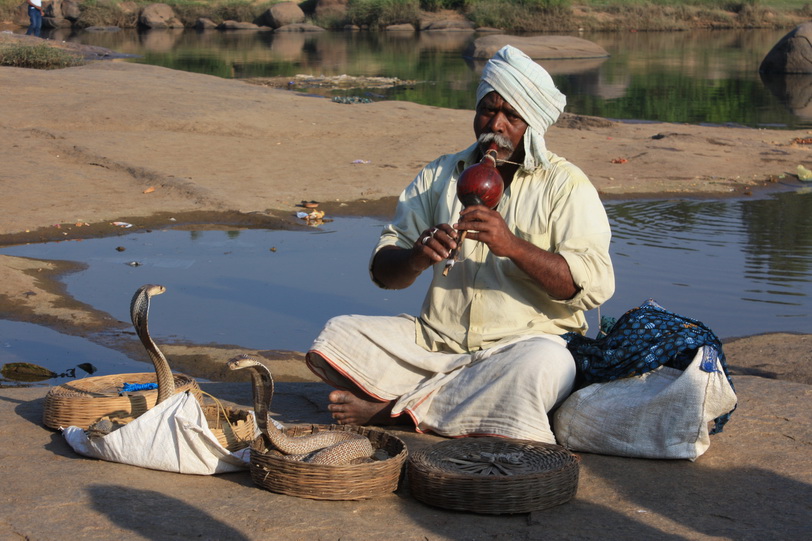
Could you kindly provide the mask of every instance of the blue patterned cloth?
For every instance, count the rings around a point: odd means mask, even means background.
[[[122,386],[121,393],[129,392],[133,392],[147,390],[153,390],[158,388],[158,383],[144,383],[140,384],[136,383],[134,384],[125,382]]]
[[[575,359],[579,388],[592,383],[609,381],[644,374],[663,365],[683,371],[691,363],[698,349],[704,345],[709,355],[705,355],[701,369],[707,372],[716,371],[716,356],[728,380],[733,388],[721,342],[711,330],[699,321],[670,312],[650,299],[639,307],[629,310],[607,329],[603,329],[597,338],[589,338],[576,333],[562,335]],[[711,434],[720,433],[734,410],[715,419]]]

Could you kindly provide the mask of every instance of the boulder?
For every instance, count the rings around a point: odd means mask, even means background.
[[[762,73],[812,73],[812,22],[807,22],[798,26],[777,42],[764,58],[758,70]]]
[[[283,33],[312,32],[321,32],[325,31],[325,29],[316,25],[303,23],[297,24],[290,24],[279,27],[274,30],[275,33]]]
[[[79,19],[81,14],[81,10],[79,2],[75,0],[61,0],[61,13],[64,18],[74,22]]]
[[[171,7],[166,4],[158,3],[145,6],[139,16],[138,21],[141,26],[151,29],[182,28],[183,24],[175,14]]]
[[[259,17],[259,23],[275,29],[279,28],[283,26],[301,23],[305,22],[305,15],[301,8],[294,2],[283,2],[273,5]]]
[[[79,12],[78,6],[71,0],[53,0],[48,3],[43,2],[43,11],[42,28],[68,28],[72,26],[72,22],[78,18]],[[65,11],[66,7],[75,17],[69,20],[65,16]]]
[[[571,36],[542,36],[526,37],[498,34],[485,36],[475,39],[464,52],[462,56],[475,59],[490,59],[499,49],[508,44],[518,48],[533,59],[568,59],[605,58],[610,55],[604,48],[593,42],[584,39]]]
[[[316,18],[331,18],[342,19],[346,16],[348,0],[317,0],[314,12]]]

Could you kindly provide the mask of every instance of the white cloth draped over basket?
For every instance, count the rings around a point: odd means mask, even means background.
[[[602,383],[593,383],[573,393],[554,414],[554,430],[558,443],[570,450],[629,457],[695,460],[707,450],[710,444],[708,424],[713,420],[736,407],[737,397],[721,367],[715,348],[702,346],[698,349],[690,365],[683,371],[664,366],[642,375],[624,378]]]
[[[101,437],[89,438],[83,429],[75,426],[64,428],[62,432],[69,445],[78,453],[85,456],[152,469],[187,474],[210,475],[244,470],[249,467],[249,449],[232,453],[223,446],[209,428],[205,415],[197,399],[189,393],[176,394],[141,415],[121,428]]]

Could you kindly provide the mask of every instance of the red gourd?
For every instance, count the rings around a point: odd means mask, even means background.
[[[493,143],[478,164],[472,165],[465,169],[458,180],[457,187],[457,197],[465,207],[476,205],[484,205],[492,209],[496,208],[503,194],[504,188],[504,182],[497,168],[497,146]],[[467,235],[467,231],[463,231],[458,241],[458,247],[450,252],[442,275],[446,276],[455,263],[459,249]]]
[[[496,145],[492,145],[485,154],[479,163],[472,165],[465,169],[458,180],[457,189],[457,196],[465,207],[477,204],[481,204],[493,209],[497,206],[503,194],[504,183],[500,174],[496,167],[496,158],[497,154]]]

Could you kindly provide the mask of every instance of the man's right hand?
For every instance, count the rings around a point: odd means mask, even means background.
[[[460,234],[448,224],[440,224],[423,232],[412,248],[424,257],[428,258],[428,262],[421,271],[436,263],[440,262],[448,258],[451,251],[457,247],[456,241]]]
[[[375,256],[372,267],[372,273],[375,280],[379,285],[388,289],[402,289],[411,285],[422,272],[434,264],[445,260],[456,246],[456,240],[460,234],[448,224],[440,224],[426,230],[418,237],[411,250],[392,246],[382,247]]]

